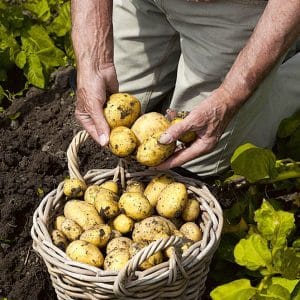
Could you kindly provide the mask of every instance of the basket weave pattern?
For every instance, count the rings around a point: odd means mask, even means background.
[[[149,257],[156,252],[164,249],[171,245],[180,246],[182,242],[181,237],[171,236],[170,238],[157,240],[137,253],[127,264],[124,269],[119,272],[106,271],[89,265],[73,261],[61,250],[54,245],[50,236],[53,220],[62,210],[64,205],[63,182],[58,185],[57,189],[49,193],[41,202],[33,216],[33,224],[31,232],[34,250],[40,254],[46,265],[59,300],[60,299],[180,299],[189,300],[200,299],[205,289],[205,283],[211,259],[218,245],[223,224],[222,211],[217,201],[204,184],[194,179],[184,177],[173,172],[169,172],[176,180],[186,184],[188,190],[194,193],[200,203],[202,213],[200,226],[203,232],[202,240],[192,245],[181,257],[175,252],[170,260],[144,271],[139,271],[138,266]],[[119,179],[123,188],[126,186],[126,180],[137,179],[148,183],[157,173],[156,171],[130,172],[124,170],[122,162],[114,169],[90,170],[83,178],[80,173],[77,154],[80,146],[89,137],[85,131],[81,131],[74,138],[67,152],[69,170],[71,178],[78,178],[90,184],[100,184],[106,180]]]

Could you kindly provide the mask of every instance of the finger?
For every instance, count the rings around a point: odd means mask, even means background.
[[[119,85],[117,77],[116,72],[114,72],[111,77],[109,81],[108,83],[107,81],[107,89],[111,94],[119,92]]]
[[[172,121],[177,115],[177,111],[173,109],[170,108],[166,110],[166,115],[165,117],[170,121]]]
[[[98,143],[99,143],[99,137],[96,130],[95,126],[90,116],[85,113],[82,113],[76,110],[75,112],[75,116],[82,126],[94,140]]]
[[[205,154],[212,150],[215,146],[217,141],[213,139],[207,141],[200,139],[198,139],[187,148],[177,152],[168,159],[158,166],[155,168],[158,170],[167,170],[175,167],[180,166],[189,161],[195,158]]]

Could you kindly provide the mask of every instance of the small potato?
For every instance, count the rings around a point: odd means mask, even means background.
[[[130,218],[124,214],[120,214],[120,215],[116,217],[113,221],[113,227],[117,230],[123,234],[125,234],[131,231],[132,231],[134,225],[134,221]]]
[[[116,194],[118,194],[118,186],[117,182],[112,181],[112,180],[108,181],[107,181],[101,184],[100,187],[101,188],[103,188],[111,191]]]
[[[103,266],[104,258],[101,252],[96,246],[85,241],[77,240],[70,243],[66,250],[66,253],[72,260],[91,265],[96,267],[100,267]]]
[[[144,184],[142,182],[136,181],[132,181],[128,183],[126,188],[126,192],[135,192],[143,194],[144,192]]]
[[[166,174],[160,174],[153,178],[146,187],[144,194],[149,201],[152,206],[155,207],[157,203],[158,198],[161,191],[169,184],[175,181],[174,180],[171,176],[170,176]]]
[[[197,135],[195,131],[189,131],[180,136],[179,141],[183,142],[184,143],[190,143],[194,141],[197,137]],[[171,125],[173,125],[177,123],[182,121],[183,119],[184,118],[177,117],[176,118],[172,120]]]
[[[199,226],[196,224],[192,222],[187,222],[181,226],[180,231],[186,238],[194,242],[200,241],[202,238],[202,232]]]
[[[152,255],[142,263],[138,266],[141,270],[145,270],[150,268],[163,262],[163,256],[161,251],[158,251]],[[138,253],[141,250],[149,244],[147,243],[133,243],[129,249],[130,257],[132,257]]]
[[[113,218],[119,214],[119,205],[117,201],[115,200],[118,200],[118,196],[116,194],[109,190],[102,188],[98,193],[95,199],[95,207],[98,212],[99,212],[100,216],[105,217],[103,218],[109,219]]]
[[[182,219],[187,222],[194,221],[197,219],[200,213],[200,204],[198,200],[196,199],[188,199],[185,207],[182,213]]]
[[[84,201],[85,201],[90,204],[94,205],[95,199],[97,194],[100,190],[101,189],[100,186],[96,185],[92,185],[88,187],[84,194]]]
[[[87,187],[85,183],[82,181],[78,179],[72,178],[68,179],[65,179],[63,189],[64,193],[67,197],[74,198],[83,196],[84,192],[85,191]]]
[[[142,143],[138,148],[136,156],[137,161],[143,165],[148,166],[156,166],[163,162],[165,160],[174,153],[176,146],[176,142],[173,142],[167,145],[159,143],[159,138],[162,132],[157,134],[156,134],[145,139]]]
[[[137,98],[127,93],[116,93],[112,94],[106,104],[106,106],[104,109],[104,114],[105,118],[111,129],[120,126],[124,126],[129,127],[133,124],[140,114],[141,110],[141,105]]]
[[[66,248],[68,244],[66,237],[60,230],[53,230],[52,233],[52,238],[54,245],[55,245],[59,248],[64,251]]]
[[[112,231],[110,227],[109,226],[105,224],[101,224],[92,229],[87,230],[81,234],[80,239],[81,240],[88,242],[96,246],[101,248],[105,247],[109,240],[110,240]]]
[[[180,216],[186,204],[187,200],[187,192],[186,188],[184,184],[177,182],[175,182],[170,184],[164,189],[163,189],[159,196],[156,207],[157,212],[162,216],[168,218],[172,218]]]
[[[133,153],[137,145],[137,140],[133,132],[129,128],[122,126],[118,126],[120,127],[116,127],[111,131],[109,139],[109,147],[112,153],[119,157],[125,157]]]
[[[138,144],[142,144],[144,140],[145,140],[150,137],[159,132],[163,132],[170,126],[170,122],[161,114],[156,112],[152,112],[144,114],[136,120],[131,129],[134,133],[138,140]]]
[[[104,270],[115,271],[119,271],[123,268],[124,268],[127,262],[129,261],[130,257],[129,251],[125,249],[116,249],[108,253],[104,261]]]
[[[72,220],[78,224],[85,230],[92,228],[97,225],[103,224],[104,222],[97,212],[97,211],[94,206],[84,201],[76,200],[71,200],[66,203],[64,209],[64,213],[65,217]]]
[[[70,219],[66,219],[62,222],[61,226],[61,230],[66,237],[71,241],[77,240],[81,234],[82,234],[83,230],[77,223]]]
[[[150,216],[152,212],[152,207],[150,203],[146,197],[139,193],[129,193],[125,192],[120,198],[120,200],[119,204],[124,211],[127,216],[135,220],[141,220],[146,218]]]
[[[129,250],[129,248],[133,242],[132,240],[126,237],[118,237],[120,238],[115,238],[108,242],[106,249],[106,253],[110,253],[112,251],[116,249],[122,249]]]
[[[63,222],[66,218],[62,215],[58,216],[57,216],[54,223],[54,228],[60,231],[62,231],[61,226]]]

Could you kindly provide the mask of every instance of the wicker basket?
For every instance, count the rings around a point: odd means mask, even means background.
[[[155,241],[135,255],[120,272],[105,271],[98,268],[70,260],[65,253],[53,244],[49,233],[53,219],[57,214],[62,212],[63,206],[63,181],[59,184],[57,189],[49,193],[41,202],[34,214],[31,233],[33,240],[33,247],[42,257],[48,269],[54,287],[59,299],[186,299],[200,299],[205,289],[205,283],[211,259],[218,245],[223,222],[222,211],[217,201],[202,182],[181,176],[173,172],[169,172],[175,179],[186,184],[188,189],[196,195],[201,207],[202,213],[200,226],[203,232],[203,240],[192,245],[180,258],[177,253],[168,261],[144,271],[138,271],[138,267],[143,261],[156,252],[172,245],[179,246],[182,242],[181,238],[173,236],[167,239],[162,239]],[[77,154],[79,147],[89,137],[85,131],[81,131],[74,138],[67,151],[69,171],[72,178],[84,179],[88,184],[99,184],[109,179],[120,180],[123,187],[128,179],[134,178],[148,182],[158,172],[147,170],[148,171],[130,173],[124,169],[121,162],[115,169],[90,170],[83,178],[79,171]]]

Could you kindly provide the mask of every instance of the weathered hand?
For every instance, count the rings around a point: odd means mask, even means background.
[[[237,109],[237,107],[233,106],[229,94],[226,90],[219,88],[212,93],[208,98],[201,102],[198,106],[194,108],[184,120],[169,127],[161,136],[159,141],[163,144],[168,144],[179,138],[184,133],[188,131],[195,131],[197,134],[197,139],[190,145],[186,148],[178,151],[168,159],[155,168],[159,170],[164,170],[179,166],[193,159],[209,152],[215,147]]]
[[[115,69],[113,64],[109,64],[102,66],[99,71],[91,71],[86,70],[78,72],[77,81],[77,97],[75,115],[86,131],[90,134],[92,138],[102,146],[104,146],[108,144],[110,130],[103,114],[103,107],[106,101],[107,94],[110,94],[118,92],[118,82]]]

